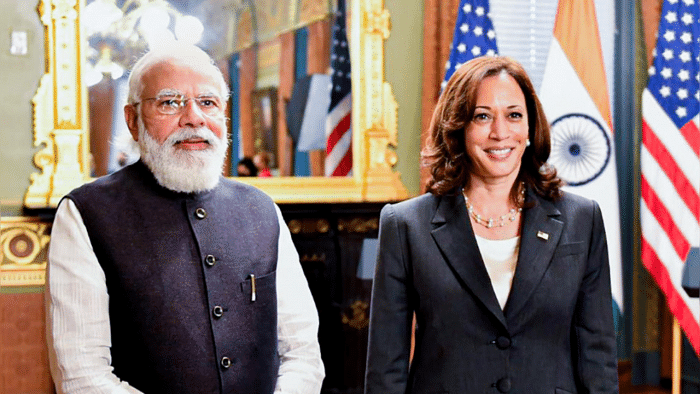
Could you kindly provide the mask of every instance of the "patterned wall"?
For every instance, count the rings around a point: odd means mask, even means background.
[[[0,394],[35,393],[54,393],[53,386],[49,373],[45,334],[43,285],[45,280],[46,261],[50,224],[37,218],[3,218],[0,222]]]

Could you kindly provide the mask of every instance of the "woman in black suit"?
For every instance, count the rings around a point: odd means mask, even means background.
[[[379,257],[373,286],[365,393],[370,394],[412,393],[617,393],[616,343],[613,321],[607,246],[601,212],[596,202],[559,190],[561,183],[554,168],[546,164],[550,151],[549,126],[528,75],[516,61],[505,57],[479,57],[460,67],[449,81],[437,104],[430,126],[430,140],[422,156],[431,173],[427,194],[401,203],[386,206],[381,212]],[[415,312],[415,349],[411,360],[412,321]]]

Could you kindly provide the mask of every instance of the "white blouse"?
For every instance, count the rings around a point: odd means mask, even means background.
[[[501,240],[494,240],[483,238],[477,235],[476,240],[492,284],[495,293],[501,308],[504,308],[510,292],[517,263],[520,237],[518,236],[509,239]]]

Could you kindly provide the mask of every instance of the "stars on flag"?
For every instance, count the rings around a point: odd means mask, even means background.
[[[668,23],[675,23],[677,20],[677,14],[674,12],[668,12],[665,16],[664,18],[666,19]]]
[[[692,42],[692,35],[688,32],[684,32],[681,36],[681,40],[682,40],[684,44],[688,44]]]
[[[666,41],[670,42],[674,40],[675,40],[675,31],[671,30],[667,30],[665,34],[664,35],[664,39],[666,39]]]
[[[461,0],[461,4],[454,30],[453,41],[451,45],[450,57],[445,66],[446,72],[442,87],[446,86],[446,82],[451,77],[455,70],[468,61],[475,57],[486,55],[492,56],[497,54],[496,36],[492,22],[489,15],[489,6],[487,0]]]
[[[682,51],[680,56],[679,57],[681,60],[682,61],[685,63],[691,60],[691,56],[689,51]]]
[[[661,19],[660,33],[656,48],[653,53],[654,59],[653,65],[649,70],[649,90],[656,98],[673,122],[679,127],[686,123],[691,118],[698,115],[700,104],[697,99],[699,95],[700,85],[698,81],[698,62],[692,59],[698,59],[699,50],[697,45],[700,33],[697,24],[693,23],[697,16],[697,5],[694,0],[674,0],[668,2],[675,5],[672,10],[667,10]]]

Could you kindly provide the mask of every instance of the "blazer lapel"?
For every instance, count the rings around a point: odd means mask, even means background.
[[[535,193],[528,191],[528,201],[534,202],[535,206],[524,211],[519,253],[517,266],[508,300],[504,312],[509,316],[516,316],[521,309],[526,305],[527,301],[541,280],[552,259],[553,254],[562,232],[563,224],[558,218],[560,214],[559,210],[550,202],[539,197]]]
[[[482,259],[467,213],[465,204],[461,195],[448,195],[441,198],[432,221],[433,228],[431,232],[432,236],[447,262],[452,268],[461,281],[488,310],[506,327],[505,317],[499,305],[491,284],[489,276]]]

